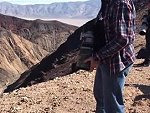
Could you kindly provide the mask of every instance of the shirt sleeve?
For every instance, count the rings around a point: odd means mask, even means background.
[[[110,25],[109,24],[109,29],[110,28],[110,26],[114,29],[114,32],[111,32],[111,29],[108,30],[110,30],[109,34],[110,33],[114,35],[110,35],[113,37],[108,37],[113,39],[109,39],[110,41],[102,48],[101,48],[97,54],[98,57],[102,60],[108,57],[110,57],[117,53],[119,51],[126,47],[128,44],[132,42],[134,36],[132,35],[136,35],[134,33],[133,13],[135,12],[133,12],[133,8],[131,4],[123,2],[119,3],[118,3],[110,13],[115,14],[112,17],[112,18],[111,22],[114,22],[112,23],[109,22],[110,20],[108,21]],[[106,31],[106,35],[108,32],[108,31]]]

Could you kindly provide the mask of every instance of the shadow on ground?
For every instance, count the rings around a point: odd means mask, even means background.
[[[142,92],[144,93],[141,95],[136,96],[134,100],[134,101],[138,101],[144,99],[150,99],[150,86],[139,84],[141,85],[137,84],[125,84],[125,86],[136,87],[137,88]]]

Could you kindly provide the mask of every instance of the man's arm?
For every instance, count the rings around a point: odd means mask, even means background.
[[[113,28],[115,32],[113,32],[113,37],[114,35],[113,39],[102,48],[99,51],[97,55],[101,60],[106,59],[104,58],[110,57],[117,53],[119,51],[126,47],[130,42],[131,44],[134,39],[133,38],[135,34],[134,33],[134,21],[133,21],[135,17],[134,12],[135,14],[134,9],[135,11],[134,7],[131,6],[133,5],[123,2],[120,3],[118,3],[117,6],[115,6],[112,12],[114,14],[112,19],[113,23],[112,22],[110,26],[109,24],[109,28],[111,26]],[[108,32],[107,30],[106,32]]]

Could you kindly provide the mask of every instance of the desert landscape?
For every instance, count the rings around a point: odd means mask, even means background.
[[[0,113],[94,113],[95,111],[95,104],[96,106],[95,100],[93,96],[93,86],[95,75],[95,69],[92,73],[82,70],[77,71],[77,72],[63,76],[64,77],[56,77],[55,79],[44,82],[30,86],[31,87],[20,88],[13,91],[9,93],[3,93],[3,94],[0,99]],[[130,73],[127,77],[127,78],[124,91],[124,100],[126,109],[126,113],[149,113],[150,105],[150,67],[137,67],[136,64],[143,62],[143,59],[136,59],[136,60],[132,69]],[[137,35],[135,43],[135,46],[136,52],[142,47],[145,45],[145,38],[141,36]]]
[[[2,93],[0,97],[0,113],[95,113],[95,109],[96,103],[93,94],[93,87],[96,69],[92,72],[81,70],[68,74],[72,63],[76,59],[72,57],[78,55],[70,50],[76,50],[78,47],[78,40],[80,35],[81,29],[79,26],[84,24],[88,20],[81,20],[83,21],[75,20],[70,20],[46,21],[38,19],[33,21],[29,20],[23,20],[18,18],[0,15],[0,45],[1,43],[0,52],[0,94],[6,86],[18,79],[21,75],[29,77],[29,78],[22,80],[22,85],[19,80],[19,82],[21,85],[17,87],[14,87],[15,90],[6,93]],[[138,67],[136,64],[143,62],[143,59],[136,59],[132,69],[127,77],[124,92],[124,100],[126,109],[126,113],[150,113],[150,67]],[[141,23],[141,19],[147,7],[147,0],[143,1],[138,0],[136,5],[137,11],[137,30],[136,37],[134,45],[135,47],[136,53],[143,47],[145,46],[145,37],[138,34],[138,30]],[[39,62],[45,57],[43,63]],[[76,42],[73,46],[72,40]],[[45,83],[43,79],[46,76]],[[76,29],[77,29],[77,32],[73,33]],[[44,56],[49,55],[48,58]],[[68,48],[68,45],[72,45]],[[71,51],[71,54],[67,54]],[[67,24],[63,23],[70,22]],[[23,86],[28,86],[26,87],[20,87]],[[40,80],[37,78],[42,78]]]
[[[95,70],[91,73],[81,70],[77,72],[63,77],[56,78],[47,82],[44,82],[30,87],[22,88],[16,90],[10,93],[4,93],[0,99],[0,113],[94,113],[95,111],[95,101],[93,95],[93,83],[95,74]],[[124,96],[125,98],[126,113],[149,113],[150,105],[150,72],[149,67],[133,67],[133,68],[128,77],[125,86]],[[142,62],[142,60],[136,60],[135,64]]]

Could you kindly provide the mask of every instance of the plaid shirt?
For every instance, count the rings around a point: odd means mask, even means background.
[[[106,45],[99,50],[97,54],[97,55],[100,60],[100,62],[109,64],[110,66],[110,74],[113,75],[118,73],[134,62],[135,58],[133,42],[135,37],[135,18],[136,14],[134,5],[132,0],[103,0],[107,3],[103,3],[105,8],[103,14],[104,24],[106,43]]]

